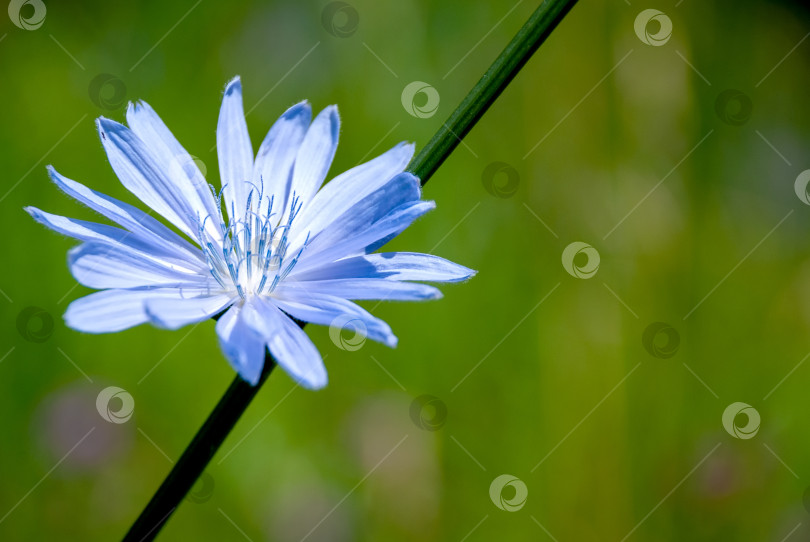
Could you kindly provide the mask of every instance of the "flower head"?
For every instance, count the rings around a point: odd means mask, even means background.
[[[209,185],[195,162],[147,103],[130,104],[126,114],[129,127],[102,117],[97,122],[100,138],[114,172],[125,187],[182,234],[135,207],[95,191],[48,168],[50,177],[62,190],[118,225],[112,226],[54,215],[29,206],[26,210],[40,223],[83,242],[68,253],[71,272],[82,285],[101,290],[72,302],[64,316],[69,327],[89,333],[115,332],[148,322],[163,328],[174,329],[217,316],[216,332],[225,357],[242,378],[255,385],[261,376],[266,350],[300,385],[315,389],[325,386],[328,378],[320,355],[306,334],[291,318],[323,325],[360,321],[367,337],[393,347],[398,341],[387,324],[351,301],[356,300],[423,300],[441,297],[437,288],[412,281],[451,282],[467,279],[475,272],[436,256],[406,252],[374,253],[435,205],[422,199],[419,179],[404,170],[413,155],[413,145],[402,143],[376,158],[339,175],[323,185],[338,143],[339,119],[336,106],[327,107],[312,121],[310,105],[304,101],[288,109],[271,128],[254,158],[243,111],[240,79],[235,77],[226,87],[217,127],[217,141],[221,189]]]

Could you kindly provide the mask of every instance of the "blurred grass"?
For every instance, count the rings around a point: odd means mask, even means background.
[[[425,192],[439,207],[391,244],[391,250],[430,251],[480,270],[470,283],[445,287],[445,299],[427,305],[382,303],[373,312],[390,323],[401,340],[396,351],[367,342],[357,353],[338,350],[324,328],[306,328],[326,357],[331,383],[322,393],[297,390],[285,375],[274,375],[208,470],[215,484],[209,501],[183,504],[165,530],[164,539],[240,539],[236,525],[252,540],[299,540],[334,509],[306,540],[462,540],[544,540],[540,523],[558,540],[620,540],[643,520],[628,540],[781,540],[807,516],[801,498],[810,481],[806,364],[764,399],[810,350],[810,250],[807,207],[794,195],[793,180],[806,166],[809,42],[804,42],[758,86],[761,79],[808,33],[807,12],[784,3],[680,3],[581,2],[428,185]],[[167,34],[193,4],[49,3],[43,27],[25,32],[1,17],[0,157],[5,177],[0,222],[5,231],[1,310],[0,419],[5,435],[0,450],[0,518],[0,539],[112,540],[122,535],[171,466],[186,445],[233,376],[217,347],[211,323],[170,333],[145,326],[114,335],[84,336],[65,328],[60,319],[68,302],[89,291],[75,285],[63,262],[71,241],[45,231],[22,212],[24,204],[83,219],[93,217],[48,182],[45,164],[110,195],[134,202],[113,176],[94,133],[92,119],[100,115],[123,120],[123,106],[107,112],[90,101],[87,85],[99,73],[113,73],[125,83],[128,99],[146,99],[218,184],[214,140],[221,90],[231,76],[241,74],[254,147],[283,109],[305,97],[317,108],[339,103],[344,128],[332,173],[354,166],[373,148],[375,155],[403,139],[423,145],[535,7],[523,2],[484,38],[512,6],[495,2],[350,2],[361,18],[355,34],[337,39],[320,24],[325,3],[202,3]],[[95,395],[107,385],[121,386],[135,397],[135,416],[126,424],[107,424],[95,414]],[[599,272],[590,281],[571,278],[560,265],[561,250],[572,241],[588,241],[602,256]],[[439,112],[428,120],[408,116],[400,102],[401,89],[413,79],[432,83],[442,96]],[[633,32],[633,19],[648,6],[662,10],[673,20],[673,38],[663,47],[645,46]],[[488,499],[489,483],[506,472],[528,484],[529,500],[519,513],[502,512]],[[734,440],[721,427],[722,411],[737,400],[759,410],[763,426],[752,440]],[[670,360],[650,357],[640,341],[643,330],[654,321],[669,322],[680,334],[680,349]],[[447,405],[447,423],[436,433],[419,429],[408,416],[414,396],[433,394]],[[491,197],[480,180],[485,166],[497,160],[513,165],[521,178],[515,196]],[[53,335],[42,344],[25,340],[17,330],[17,316],[27,306],[43,307],[54,319]],[[715,112],[716,97],[730,87],[750,97],[754,112],[742,126],[727,126]],[[612,234],[605,236],[665,175],[666,179]],[[630,55],[572,112],[573,107],[631,50]],[[93,427],[93,433],[59,464],[60,458]],[[705,141],[667,176],[703,137]],[[806,524],[791,536],[808,537]],[[749,253],[792,210],[780,227]],[[693,313],[685,315],[720,283]]]

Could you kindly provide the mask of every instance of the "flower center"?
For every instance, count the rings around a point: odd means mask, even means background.
[[[226,290],[235,290],[243,300],[250,295],[270,294],[291,271],[299,259],[309,240],[309,233],[303,245],[292,258],[288,258],[289,236],[293,222],[301,209],[300,198],[293,193],[287,213],[280,216],[273,211],[274,197],[264,198],[260,190],[254,188],[248,195],[244,215],[240,217],[235,212],[233,204],[227,222],[221,211],[222,190],[218,195],[214,192],[217,202],[218,217],[209,216],[199,222],[199,241],[213,278]],[[222,240],[213,238],[204,226],[207,219],[218,219]],[[259,195],[254,201],[254,193]]]

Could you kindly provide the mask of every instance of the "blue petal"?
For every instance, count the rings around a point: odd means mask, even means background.
[[[147,205],[173,224],[191,239],[196,239],[198,232],[197,213],[186,199],[184,194],[175,187],[141,139],[130,129],[114,121],[101,117],[97,121],[97,127],[111,166],[122,184],[131,192]]]
[[[58,233],[84,241],[101,241],[111,243],[117,243],[124,242],[129,236],[129,232],[120,228],[52,214],[31,206],[24,208],[35,220]]]
[[[225,293],[211,295],[204,295],[182,299],[157,299],[147,300],[145,304],[145,311],[154,325],[166,329],[177,329],[186,325],[203,321],[221,312],[235,301],[233,296]]]
[[[308,293],[329,295],[351,300],[387,300],[410,301],[421,301],[441,298],[443,294],[436,288],[425,284],[395,281],[384,279],[368,278],[370,279],[346,279],[311,281],[298,282],[289,280],[284,281],[278,290],[286,292],[292,290],[297,290],[304,295]]]
[[[155,252],[186,257],[191,261],[197,261],[202,263],[200,251],[184,239],[151,216],[135,207],[93,190],[60,174],[52,167],[48,166],[49,176],[57,186],[67,194],[131,232],[133,236],[149,244]]]
[[[147,243],[125,230],[115,227],[51,214],[30,206],[24,208],[36,221],[61,234],[83,241],[103,243],[109,246],[121,246],[146,255],[155,253],[153,243]],[[181,254],[174,256],[164,254],[160,255],[162,259],[182,266],[199,265],[200,270],[207,269],[201,261],[186,258]]]
[[[140,289],[114,289],[99,291],[73,301],[68,307],[64,317],[67,326],[79,331],[90,333],[106,333],[120,331],[147,322],[149,318],[144,309],[144,301],[151,299],[167,299],[180,300],[182,295],[190,295],[192,292],[175,288],[144,288]]]
[[[319,251],[312,251],[308,248],[304,250],[302,257],[295,268],[297,272],[313,269],[346,257],[359,255],[368,251],[367,249],[381,239],[388,239],[400,233],[405,229],[416,219],[436,207],[433,201],[417,201],[397,207],[387,215],[373,224],[351,231],[343,232],[343,238],[337,237],[335,244],[323,248]]]
[[[337,148],[340,122],[336,106],[329,106],[319,113],[308,130],[298,151],[295,162],[291,189],[296,195],[301,197],[304,203],[309,202],[324,182]]]
[[[401,143],[384,154],[342,173],[327,183],[303,208],[300,215],[294,224],[299,224],[306,230],[302,233],[310,232],[313,237],[324,229],[334,220],[362,200],[391,181],[395,176],[403,171],[413,156],[414,148],[412,144]]]
[[[58,233],[83,241],[96,241],[113,245],[122,244],[137,250],[149,252],[152,246],[131,235],[128,231],[112,226],[51,214],[34,207],[29,206],[24,208],[37,222]]]
[[[390,252],[364,255],[343,259],[312,270],[300,273],[295,268],[289,278],[302,281],[358,278],[385,278],[390,280],[440,282],[456,282],[465,280],[475,275],[475,271],[440,257],[428,254],[401,252]]]
[[[356,304],[343,298],[292,289],[285,289],[281,288],[274,300],[278,307],[299,320],[319,325],[331,326],[337,324],[345,325],[354,320],[358,320],[362,325],[358,330],[368,338],[384,344],[390,347],[395,347],[398,340],[386,322],[374,316]]]
[[[247,323],[258,333],[263,336],[269,350],[278,364],[301,386],[310,389],[319,389],[327,385],[327,374],[321,356],[305,332],[291,319],[283,313],[271,302],[261,297],[257,297],[246,303],[243,310]]]
[[[121,244],[113,245],[105,243],[89,242],[73,248],[68,253],[68,262],[71,272],[78,282],[86,286],[99,289],[110,288],[130,288],[144,286],[194,285],[198,287],[203,287],[214,282],[209,273],[173,263],[157,256],[135,251]]]
[[[228,213],[235,211],[235,216],[231,216],[231,220],[238,220],[244,217],[248,191],[252,188],[248,182],[252,179],[253,161],[253,152],[243,110],[241,85],[240,78],[236,77],[228,83],[225,90],[217,127],[217,133],[216,137],[221,181],[224,188],[224,197]]]
[[[363,231],[395,209],[412,202],[420,200],[421,190],[418,179],[410,173],[400,173],[385,184],[352,206],[342,214],[338,216],[322,231],[311,237],[306,251],[310,253],[316,253],[348,237],[354,236]],[[300,235],[290,244],[292,251],[303,240]],[[307,228],[307,224],[302,224],[302,228]]]
[[[152,156],[157,167],[163,171],[176,189],[187,203],[192,216],[199,216],[201,220],[208,216],[217,217],[218,213],[216,202],[207,182],[191,156],[178,141],[151,107],[145,101],[134,104],[130,103],[127,110],[127,122],[130,128],[143,142]],[[216,221],[209,220],[206,224],[207,229],[213,238],[217,239],[221,232],[216,226]]]
[[[265,357],[265,340],[246,323],[244,308],[234,305],[217,321],[216,328],[220,346],[230,364],[244,380],[255,386],[258,382],[264,365]]]
[[[288,109],[275,123],[260,146],[253,169],[253,182],[258,187],[263,187],[262,193],[265,198],[274,197],[274,213],[286,209],[292,176],[292,170],[294,161],[311,121],[311,106],[306,102],[302,102]]]

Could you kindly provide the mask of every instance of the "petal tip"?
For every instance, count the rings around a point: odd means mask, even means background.
[[[328,116],[330,121],[332,130],[336,133],[339,129],[340,125],[340,117],[338,107],[335,103],[326,107],[321,113],[323,116]]]
[[[327,386],[328,382],[328,377],[325,369],[314,374],[309,374],[296,379],[298,384],[302,387],[314,391],[320,390]]]
[[[46,166],[46,170],[50,180],[58,186],[64,190],[64,185],[68,184],[68,180],[57,171],[53,165]]]
[[[101,116],[96,119],[96,125],[100,135],[104,136],[104,134],[113,130],[122,125],[120,123],[105,117]]]
[[[71,302],[62,316],[65,326],[73,330],[84,333],[97,334],[101,332],[87,325],[87,317],[81,313],[77,306],[77,302],[84,298],[80,298]]]
[[[128,101],[125,113],[125,117],[129,126],[132,126],[134,122],[136,116],[140,114],[143,107],[141,102],[137,101]]]
[[[26,206],[22,208],[26,212],[35,220],[47,226],[46,217],[47,213],[36,207],[32,206]]]
[[[251,373],[249,374],[245,372],[239,372],[240,377],[252,386],[255,387],[258,385],[260,379],[261,373]]]
[[[292,119],[297,117],[300,115],[306,115],[308,119],[308,123],[311,118],[311,104],[306,100],[304,100],[295,104],[289,108],[282,114],[282,118],[288,119]]]
[[[77,326],[71,314],[71,310],[70,305],[62,317],[64,322],[67,327],[76,331],[82,331]]]
[[[455,281],[456,282],[460,282],[468,280],[472,278],[477,275],[478,271],[457,264],[459,269],[459,274]]]
[[[224,93],[226,96],[234,92],[239,92],[241,95],[241,78],[237,75],[229,81],[226,85]]]

